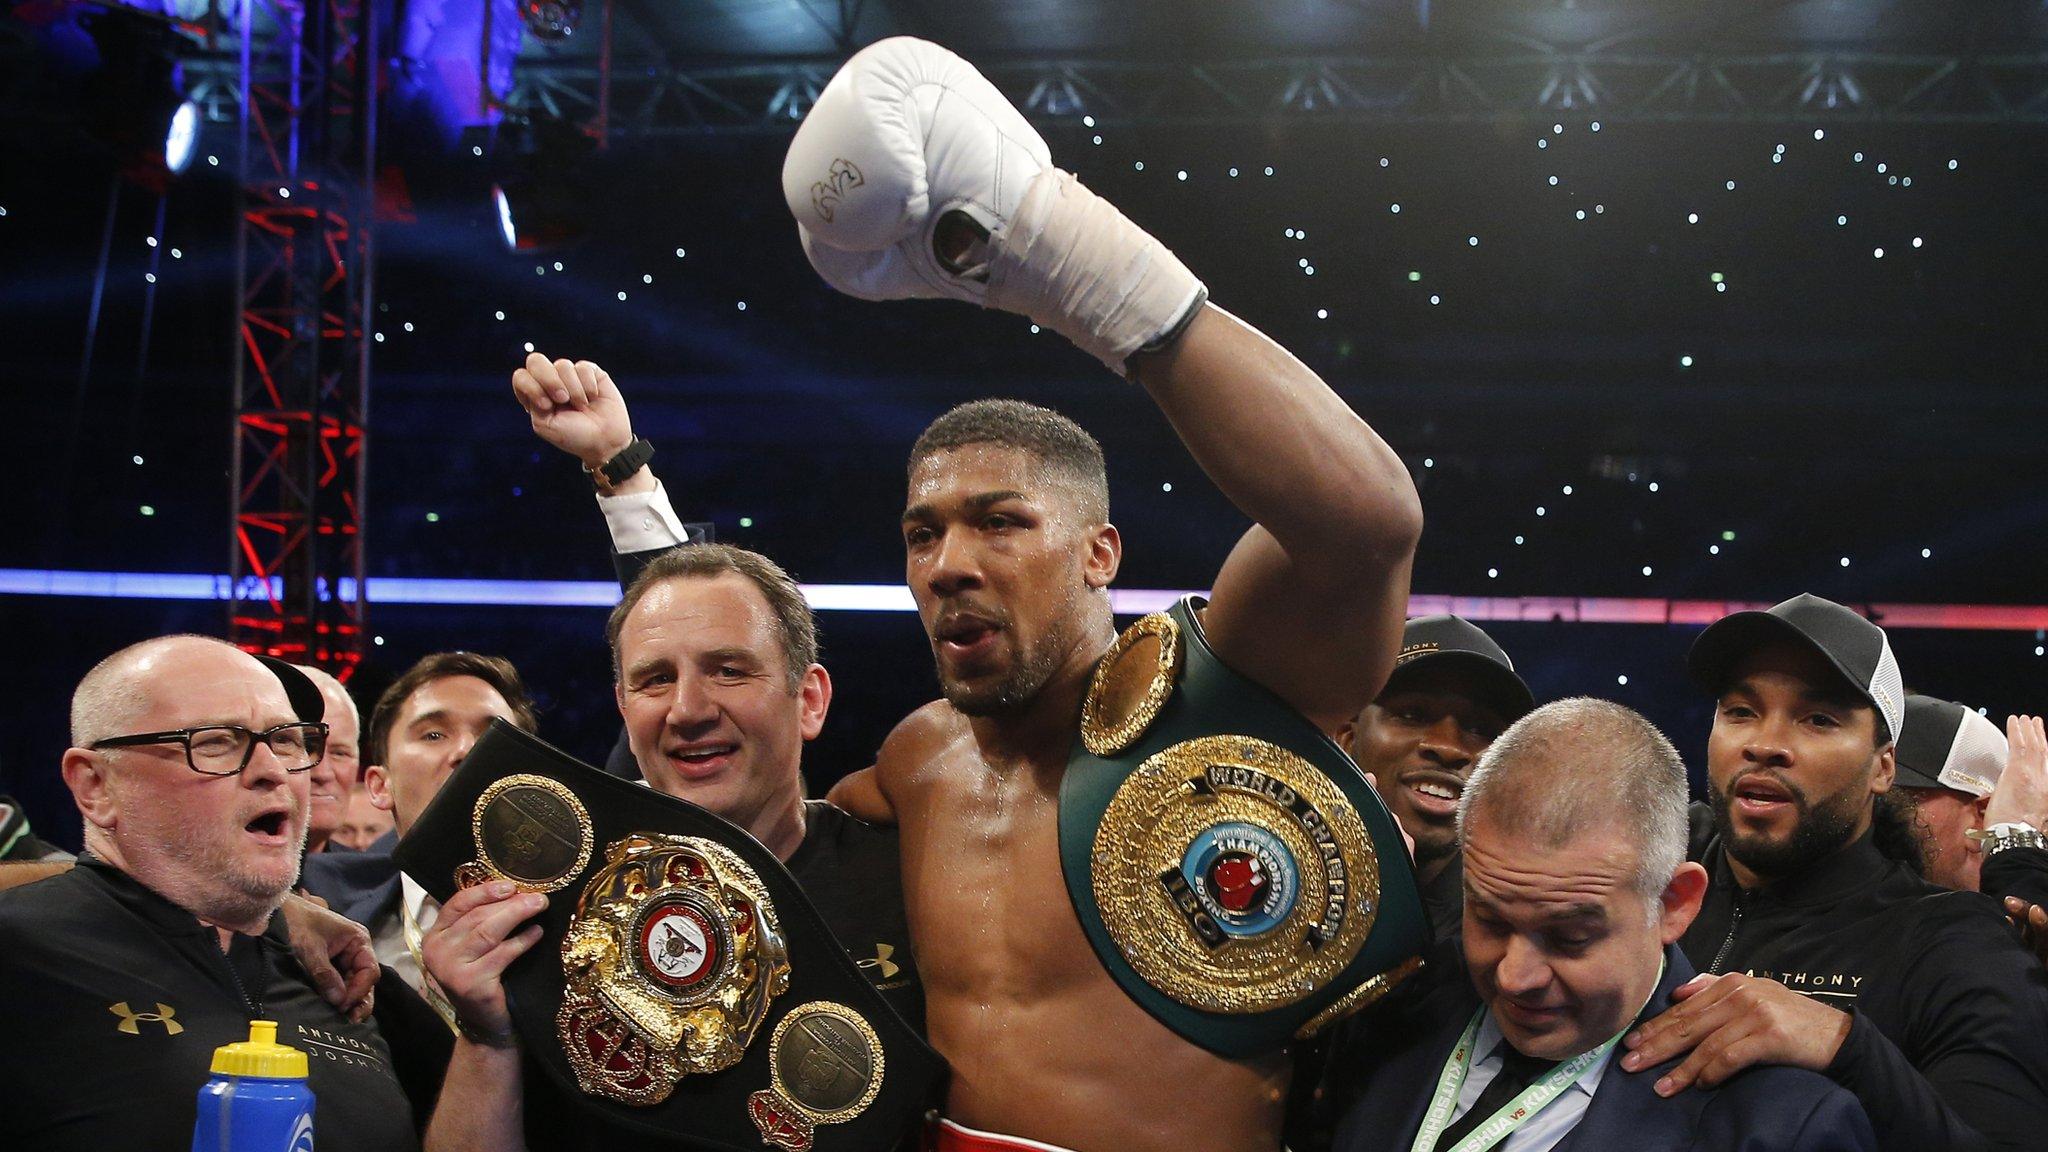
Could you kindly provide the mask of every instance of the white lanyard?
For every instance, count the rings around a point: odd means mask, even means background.
[[[1562,1063],[1494,1113],[1451,1148],[1440,1152],[1479,1152],[1494,1145],[1540,1111],[1548,1103],[1578,1079],[1585,1070],[1608,1053],[1626,1031],[1626,1027],[1598,1047]],[[1446,1062],[1411,1152],[1436,1152],[1436,1143],[1450,1122],[1461,1090],[1469,1073],[1474,1041],[1487,1011],[1483,1005],[1467,1026]],[[1505,1065],[1498,1074],[1506,1075]]]
[[[1634,1023],[1630,1023],[1598,1047],[1564,1062],[1500,1109],[1445,1152],[1479,1152],[1490,1147],[1536,1114],[1594,1063],[1609,1053]],[[1437,1152],[1435,1145],[1451,1121],[1460,1093],[1469,1073],[1473,1046],[1487,1010],[1483,1004],[1462,1034],[1445,1064],[1411,1152]],[[1661,959],[1654,989],[1663,979],[1667,965]],[[1647,997],[1634,1016],[1639,1017],[1649,1001]],[[1499,1074],[1506,1074],[1505,1062]]]

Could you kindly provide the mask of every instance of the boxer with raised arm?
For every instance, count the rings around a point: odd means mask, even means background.
[[[1122,557],[1097,444],[1063,416],[1024,404],[979,401],[942,416],[913,447],[902,527],[908,580],[933,649],[945,698],[913,713],[887,738],[875,766],[845,779],[831,797],[852,812],[901,825],[907,912],[926,981],[930,1041],[951,1061],[952,1078],[936,1148],[1058,1147],[1091,1152],[1245,1152],[1277,1149],[1289,1064],[1284,1051],[1230,1060],[1182,1037],[1138,1004],[1098,959],[1062,878],[1058,799],[1092,674],[1116,637],[1108,589]],[[1395,453],[1308,368],[1257,331],[1206,301],[1206,289],[1168,250],[1050,161],[1043,141],[987,81],[954,54],[918,40],[888,40],[856,54],[825,90],[791,145],[783,180],[811,262],[833,286],[864,299],[947,296],[1031,316],[1145,388],[1208,475],[1255,524],[1226,559],[1196,627],[1222,664],[1269,690],[1325,731],[1333,731],[1376,695],[1397,653],[1421,513],[1412,481]]]

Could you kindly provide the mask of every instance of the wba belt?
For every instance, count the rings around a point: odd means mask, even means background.
[[[1126,629],[1098,665],[1060,791],[1060,851],[1069,895],[1096,954],[1127,994],[1184,1038],[1227,1057],[1271,1052],[1371,1003],[1418,967],[1430,933],[1400,829],[1349,756],[1276,695],[1225,667],[1211,650],[1195,614],[1204,602],[1191,597]]]
[[[573,1099],[611,1124],[717,1149],[866,1150],[889,1147],[918,1123],[946,1069],[943,1062],[873,989],[780,862],[745,831],[696,806],[603,773],[500,720],[481,738],[394,851],[399,866],[444,903],[460,888],[504,878],[548,897],[542,941],[508,968],[503,984],[524,1045]]]

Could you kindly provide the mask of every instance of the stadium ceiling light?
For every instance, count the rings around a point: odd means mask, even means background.
[[[189,100],[181,103],[172,115],[164,144],[165,167],[173,174],[181,174],[188,168],[195,153],[202,113],[197,104]]]

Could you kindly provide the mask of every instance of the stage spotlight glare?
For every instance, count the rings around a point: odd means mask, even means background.
[[[492,198],[501,237],[510,251],[531,253],[563,247],[581,239],[588,230],[580,205],[579,190],[564,183],[524,176],[511,176],[492,186]]]
[[[517,251],[520,247],[518,234],[514,221],[511,203],[502,185],[493,185],[492,192],[502,237],[508,249]]]
[[[170,173],[179,174],[186,170],[194,156],[201,117],[200,108],[189,100],[182,103],[172,115],[164,146],[165,163]]]
[[[596,142],[579,125],[555,120],[537,120],[525,125],[516,155],[506,159],[491,190],[493,208],[502,238],[512,252],[534,252],[564,246],[581,239],[589,230],[588,207],[590,192],[586,170]]]

